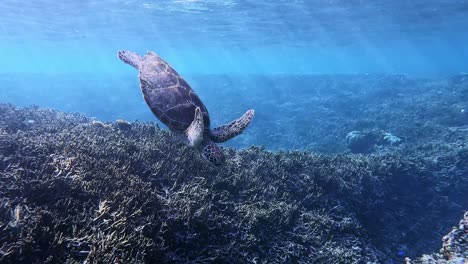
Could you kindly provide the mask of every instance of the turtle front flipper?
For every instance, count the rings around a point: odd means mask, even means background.
[[[123,61],[123,62],[132,66],[139,70],[140,66],[140,65],[143,59],[140,55],[134,52],[125,50],[120,50],[116,53],[118,54],[118,58]]]
[[[254,110],[252,109],[246,112],[243,116],[227,124],[217,127],[210,131],[210,136],[213,142],[220,143],[224,142],[242,133],[252,120],[254,116]]]
[[[186,144],[190,147],[198,147],[203,140],[204,126],[203,114],[199,106],[195,110],[194,120],[192,122],[185,132],[186,140]]]
[[[225,161],[225,157],[223,152],[221,148],[214,143],[213,141],[209,140],[205,140],[202,144],[200,148],[200,152],[203,158],[211,164],[217,166],[222,165]]]

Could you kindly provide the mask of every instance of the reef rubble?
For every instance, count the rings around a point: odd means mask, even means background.
[[[128,122],[100,123],[84,116],[34,107],[20,108],[7,104],[0,105],[0,262],[8,263],[190,263],[404,263],[405,258],[414,258],[438,249],[440,238],[448,232],[468,207],[467,149],[438,144],[424,145],[411,151],[368,155],[352,154],[320,154],[301,151],[270,152],[258,147],[237,150],[225,148],[227,163],[219,169],[203,162],[195,152],[179,143],[171,134],[152,123]]]

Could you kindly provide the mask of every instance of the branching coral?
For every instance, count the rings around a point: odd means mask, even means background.
[[[411,250],[410,255],[420,254],[424,249],[436,247],[434,240],[449,228],[455,215],[468,206],[464,192],[468,187],[467,177],[459,177],[455,185],[447,166],[451,160],[458,160],[454,168],[466,169],[461,152],[437,164],[422,158],[410,158],[395,154],[370,156],[350,155],[323,155],[295,151],[274,153],[255,147],[239,151],[225,149],[227,161],[223,167],[216,168],[205,163],[191,150],[178,143],[169,133],[159,129],[155,124],[130,123],[123,130],[114,124],[105,127],[92,125],[92,120],[81,116],[34,108],[19,109],[11,105],[0,105],[0,258],[3,263],[28,263],[34,260],[46,263],[80,263],[84,261],[96,263],[250,263],[336,263],[383,262],[395,257],[402,245]]]

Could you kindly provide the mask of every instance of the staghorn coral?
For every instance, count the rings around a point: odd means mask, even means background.
[[[457,168],[467,169],[463,159],[465,152],[441,157],[439,163],[416,157],[411,158],[396,154],[367,156],[357,155],[323,155],[296,151],[272,153],[256,147],[238,151],[226,148],[227,164],[219,169],[202,162],[193,151],[185,147],[154,123],[131,123],[124,131],[114,124],[110,127],[94,126],[91,119],[78,115],[34,108],[17,108],[11,105],[0,105],[0,258],[3,263],[29,263],[36,261],[47,263],[112,263],[252,263],[353,263],[370,262],[379,263],[395,259],[402,245],[410,250],[409,257],[437,247],[435,240],[453,224],[454,216],[468,206],[464,192],[468,187],[467,177],[459,177],[455,183],[447,166],[451,160],[458,160]]]

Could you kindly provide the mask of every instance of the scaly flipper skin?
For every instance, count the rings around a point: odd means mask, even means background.
[[[142,61],[143,59],[140,55],[134,52],[130,51],[123,50],[119,50],[118,53],[118,58],[123,61],[123,62],[132,66],[137,69],[139,69]]]
[[[213,142],[210,140],[206,140],[202,143],[201,147],[200,152],[203,158],[211,164],[217,166],[218,166],[222,165],[225,161],[225,157],[223,153],[222,149]]]
[[[227,124],[217,127],[210,131],[210,136],[213,142],[220,143],[224,142],[242,133],[252,120],[254,116],[254,110],[252,109],[246,112],[243,116]]]
[[[198,106],[195,110],[194,120],[185,132],[188,147],[197,147],[203,140],[204,126],[203,115],[199,107]]]

